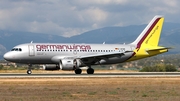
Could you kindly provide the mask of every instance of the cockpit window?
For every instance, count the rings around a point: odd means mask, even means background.
[[[22,51],[22,49],[20,48],[14,48],[10,51]]]
[[[10,51],[14,51],[15,49],[14,48]]]
[[[20,49],[16,48],[15,51],[18,51]]]

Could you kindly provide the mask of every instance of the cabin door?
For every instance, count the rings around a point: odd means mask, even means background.
[[[30,45],[28,46],[29,48],[29,56],[35,56],[35,54],[34,45]]]

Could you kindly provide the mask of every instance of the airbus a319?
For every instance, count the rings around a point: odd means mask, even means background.
[[[28,43],[15,46],[12,50],[4,54],[4,59],[11,62],[28,64],[30,66],[27,70],[27,74],[32,74],[31,67],[34,64],[44,64],[44,69],[47,70],[74,70],[76,74],[81,74],[82,72],[81,68],[85,66],[89,67],[87,68],[87,74],[94,74],[94,69],[90,66],[93,65],[104,65],[121,63],[140,59],[160,54],[165,52],[169,52],[167,47],[158,46],[159,41],[163,24],[164,20],[164,17],[160,16],[155,16],[141,33],[134,42],[127,44],[82,44],[70,43],[72,44],[66,43]]]

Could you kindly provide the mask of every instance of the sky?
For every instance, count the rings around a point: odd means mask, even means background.
[[[163,15],[165,18],[165,22],[169,22],[180,23],[180,0],[0,0],[0,30],[20,31],[27,32],[39,33],[59,35],[61,36],[68,37],[81,34],[84,32],[100,28],[112,26],[120,26],[137,25],[146,24],[156,15]]]

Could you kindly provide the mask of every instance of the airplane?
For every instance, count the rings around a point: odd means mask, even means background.
[[[22,44],[16,46],[10,51],[4,54],[4,59],[11,62],[28,64],[27,74],[31,74],[32,73],[31,69],[33,64],[44,64],[43,67],[46,70],[74,70],[76,75],[77,74],[81,74],[82,72],[82,67],[88,67],[87,72],[87,74],[94,74],[94,69],[90,66],[93,65],[105,65],[114,64],[132,61],[156,55],[167,52],[169,48],[160,46],[158,45],[164,20],[164,16],[156,15],[150,22],[136,39],[136,40],[131,43],[127,44],[91,44],[59,43],[32,43],[34,42]]]

